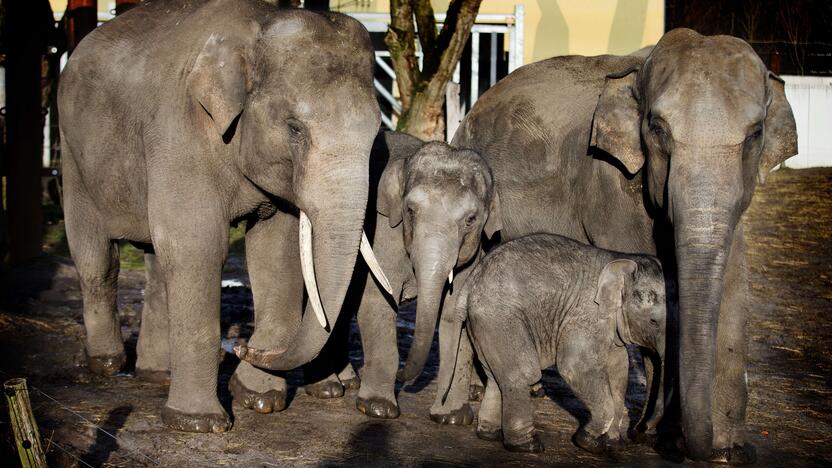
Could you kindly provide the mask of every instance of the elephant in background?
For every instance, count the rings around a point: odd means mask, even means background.
[[[499,245],[479,262],[460,291],[453,317],[455,327],[453,349],[457,348],[464,324],[488,378],[485,394],[478,416],[477,436],[486,440],[500,440],[509,451],[542,452],[543,446],[534,431],[533,412],[528,387],[542,378],[541,370],[556,365],[565,382],[590,411],[592,417],[575,435],[576,444],[587,451],[598,454],[614,450],[627,441],[630,421],[625,403],[629,362],[626,345],[638,345],[658,361],[654,370],[660,373],[665,346],[666,304],[662,269],[654,256],[622,254],[592,247],[574,240],[551,234],[533,234]],[[654,433],[662,412],[661,400],[651,386],[661,387],[661,381],[648,372],[648,398],[652,395],[656,402],[646,404],[643,420],[648,432]],[[443,396],[451,384],[447,377],[439,385],[439,394]]]
[[[491,171],[483,159],[473,151],[453,148],[441,142],[426,142],[402,133],[382,132],[374,145],[371,161],[369,214],[365,221],[365,232],[372,232],[372,244],[380,265],[389,278],[392,295],[386,293],[378,281],[357,270],[351,287],[354,291],[345,302],[343,317],[347,318],[348,311],[356,311],[364,350],[364,365],[356,406],[360,412],[372,417],[395,418],[400,414],[394,391],[399,363],[396,329],[398,303],[418,296],[414,339],[404,367],[397,377],[404,381],[418,377],[427,360],[440,310],[454,306],[453,285],[464,281],[463,277],[454,278],[454,272],[475,262],[481,249],[482,232],[491,237],[499,228],[499,201],[494,192]],[[253,345],[238,349],[238,355],[250,364],[265,368],[282,368],[281,356],[267,349],[257,349]],[[432,417],[471,422],[474,416],[468,404],[445,413],[440,405],[432,408]],[[470,373],[471,358],[469,352],[460,365],[461,374]]]
[[[706,37],[686,28],[667,32],[646,58],[629,56],[557,57],[522,67],[488,90],[477,102],[456,133],[453,144],[477,150],[491,165],[502,207],[502,241],[537,232],[555,233],[614,251],[659,254],[668,276],[678,285],[679,327],[668,331],[668,364],[678,366],[678,386],[686,454],[692,459],[740,463],[751,462],[756,456],[745,435],[748,290],[742,215],[750,204],[755,188],[772,168],[797,152],[795,122],[780,79],[769,72],[752,48],[743,40],[726,36]]]
[[[153,297],[143,315],[138,347],[137,376],[170,374],[170,390],[161,415],[166,426],[183,431],[223,432],[232,424],[217,398],[216,385],[220,354],[220,276],[227,253],[229,222],[252,215],[259,220],[246,235],[256,307],[266,311],[257,321],[282,321],[269,307],[275,295],[301,301],[304,278],[315,312],[304,318],[326,336],[338,317],[360,247],[365,256],[373,254],[361,241],[368,190],[369,153],[381,119],[372,84],[373,56],[369,34],[360,23],[344,15],[280,9],[258,0],[175,0],[145,3],[91,32],[73,53],[61,77],[59,96],[67,236],[83,290],[88,366],[94,372],[113,375],[124,363],[124,349],[116,313],[119,238],[153,246],[148,260],[149,291]],[[266,275],[285,267],[272,259],[303,258],[303,274]],[[323,345],[324,337],[306,346]]]

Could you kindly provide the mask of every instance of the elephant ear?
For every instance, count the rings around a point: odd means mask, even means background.
[[[377,212],[388,218],[390,227],[393,228],[402,222],[402,195],[404,179],[403,174],[406,158],[397,158],[389,162],[380,179],[377,198]]]
[[[494,189],[490,204],[487,221],[484,226],[484,232],[489,239],[492,239],[495,233],[501,230],[503,226],[502,223],[501,216],[500,199],[495,186]]]
[[[245,60],[242,53],[242,49],[237,42],[212,32],[205,43],[188,76],[188,87],[193,96],[211,117],[216,130],[220,136],[224,136],[243,109],[246,96],[246,83]]]
[[[620,73],[607,75],[605,84],[594,113],[590,145],[599,148],[620,161],[631,175],[638,172],[644,163],[645,159],[641,145],[639,106],[634,92],[638,70],[633,68]]]
[[[616,327],[615,335],[617,344],[623,345],[632,341],[630,335],[628,321],[623,306],[623,299],[626,285],[631,284],[638,267],[634,261],[626,259],[620,259],[609,262],[603,269],[599,277],[596,293],[595,300],[602,312],[602,316],[609,316],[606,314],[614,314]]]
[[[768,81],[769,102],[765,122],[765,138],[758,173],[758,182],[763,185],[767,175],[773,168],[798,152],[797,143],[797,134],[795,120],[790,106],[785,95],[784,81],[774,73],[768,72]]]

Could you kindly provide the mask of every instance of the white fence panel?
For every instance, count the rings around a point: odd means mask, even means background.
[[[832,165],[832,77],[796,76],[782,76],[786,84],[785,89],[787,98],[792,108],[796,122],[798,135],[798,148],[799,154],[786,161],[785,166],[792,168],[824,167]]]

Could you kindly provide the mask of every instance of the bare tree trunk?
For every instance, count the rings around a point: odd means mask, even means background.
[[[391,53],[402,103],[402,113],[396,129],[427,140],[444,140],[444,119],[443,106],[445,99],[445,88],[460,58],[477,15],[481,0],[454,0],[450,3],[442,30],[437,34],[433,10],[429,0],[391,0],[391,22],[385,41]],[[419,40],[424,54],[422,69],[418,65],[415,42],[417,24]]]

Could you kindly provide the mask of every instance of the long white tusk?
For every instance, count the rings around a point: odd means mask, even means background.
[[[310,304],[321,326],[326,329],[327,327],[327,321],[321,301],[315,276],[312,248],[312,226],[310,220],[304,212],[300,210],[299,219],[299,245],[302,273]]]
[[[448,279],[449,285],[452,285],[453,281],[453,269],[452,269],[449,274]]]
[[[386,290],[388,294],[392,296],[392,288],[388,280],[376,258],[365,232],[363,230],[360,245],[360,252],[373,275],[384,289]]]

